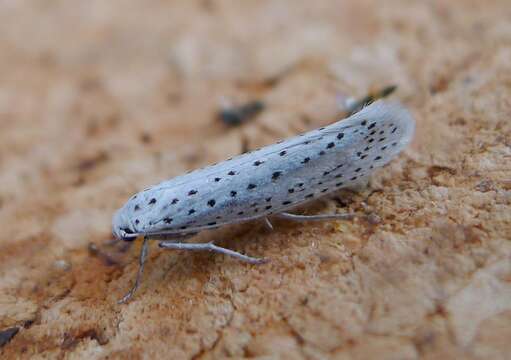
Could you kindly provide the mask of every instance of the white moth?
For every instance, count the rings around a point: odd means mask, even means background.
[[[364,108],[350,117],[332,124],[224,161],[163,182],[134,195],[113,217],[113,233],[119,239],[130,241],[141,235],[145,238],[140,256],[140,265],[135,284],[130,291],[120,302],[124,302],[131,298],[138,286],[142,275],[149,239],[157,239],[161,248],[189,250],[207,250],[227,254],[250,263],[259,263],[265,260],[251,257],[208,243],[185,243],[186,239],[203,230],[216,228],[225,225],[263,218],[271,226],[267,217],[277,216],[291,220],[308,220],[343,219],[351,218],[354,214],[342,214],[307,216],[287,213],[289,209],[343,188],[352,186],[365,180],[374,170],[387,164],[411,141],[415,125],[411,114],[399,104],[379,100]]]

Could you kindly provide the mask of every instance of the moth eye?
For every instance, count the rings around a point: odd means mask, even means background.
[[[128,228],[121,228],[120,231],[121,231],[120,236],[121,234],[121,239],[124,241],[130,242],[135,240],[137,238],[136,236],[132,236],[132,234],[134,234],[132,230]]]

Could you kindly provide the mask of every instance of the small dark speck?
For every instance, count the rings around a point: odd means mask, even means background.
[[[359,156],[359,158],[362,154],[363,153],[359,151],[358,153],[357,151],[357,156]]]
[[[218,177],[217,177],[213,180],[216,182],[218,182],[222,179]]]
[[[397,144],[397,142],[395,142],[391,144],[393,145],[391,146],[396,146]]]
[[[188,193],[189,196],[193,195],[197,193],[197,190],[190,190]]]
[[[311,158],[307,157],[303,159],[302,163],[304,163],[304,164],[309,162],[311,160],[309,159]]]
[[[188,213],[188,215],[190,215],[196,212],[194,209],[190,209]]]
[[[370,132],[369,135],[375,135],[376,134],[376,130],[374,130]]]
[[[329,188],[324,188],[326,189],[322,189],[321,192],[323,193],[329,190],[327,189]]]
[[[138,225],[140,222],[139,218],[138,220],[137,218],[135,221],[135,225],[136,223]]]
[[[266,202],[270,202],[272,199],[272,197],[269,197],[265,199]]]
[[[206,224],[209,226],[215,225],[218,223],[214,222],[210,222]]]
[[[293,188],[289,188],[291,189],[288,189],[288,193],[294,193],[295,190]]]
[[[212,207],[215,206],[216,202],[214,199],[211,199],[207,202],[208,206]]]
[[[365,121],[364,119],[361,123],[362,126],[365,126],[367,123],[366,119]]]
[[[318,182],[318,185],[322,185],[324,183],[322,182]]]
[[[329,149],[334,147],[336,145],[332,142],[331,142],[327,144],[326,148]]]
[[[288,205],[292,203],[291,201],[285,201],[281,204],[284,205]]]
[[[315,195],[313,194],[309,194],[304,197],[306,198],[311,198]]]
[[[369,155],[365,154],[361,156],[361,159],[364,159]]]
[[[229,171],[228,174],[229,175],[231,176],[235,175],[235,172],[233,171]]]
[[[301,187],[305,184],[302,182],[295,185],[298,187]]]
[[[241,211],[236,214],[240,215],[243,215],[244,213],[245,212]]]
[[[247,187],[248,190],[251,190],[256,188],[257,186],[254,184],[249,184]]]
[[[0,331],[0,348],[1,348],[5,345],[19,332],[19,328],[17,327],[11,327]]]
[[[377,141],[381,142],[385,140],[387,138],[384,137],[382,138],[381,138]]]
[[[222,218],[222,216],[216,216],[217,221],[218,220]]]
[[[151,204],[155,204],[156,203],[156,199],[154,198],[152,198],[149,202],[150,206]]]
[[[175,198],[171,201],[171,204],[177,204],[179,201],[179,199]]]
[[[345,183],[341,182],[338,182],[340,183],[336,183],[335,186],[338,187],[343,185]]]
[[[383,135],[384,134],[384,130],[383,130],[379,132],[379,135]]]
[[[376,123],[373,123],[368,126],[368,130],[369,130],[375,127],[376,125]]]
[[[383,158],[381,156],[377,156],[376,158],[375,156],[375,161],[380,160]]]
[[[339,174],[334,177],[336,178],[342,178],[343,176],[343,174]]]
[[[344,136],[344,133],[340,133],[337,135],[337,139],[341,140]]]
[[[237,194],[237,192],[235,191],[231,191],[230,194],[231,197],[235,197]]]
[[[370,143],[374,142],[374,138],[371,138],[367,141]]]
[[[179,228],[182,229],[183,229],[183,230],[187,228],[187,226],[183,226]]]
[[[268,210],[272,208],[272,205],[267,205],[265,208],[265,210]]]
[[[135,211],[136,211],[140,210],[140,206],[139,205],[135,205],[134,210]]]
[[[382,151],[386,150],[387,146],[383,146],[381,149]]]
[[[391,132],[392,134],[396,132],[397,128],[396,126]]]
[[[169,224],[174,220],[171,218],[166,217],[163,219],[164,223]]]
[[[281,156],[283,156],[287,154],[287,152],[286,151],[282,151],[278,154]]]
[[[311,143],[311,141],[305,141],[304,144],[307,145]]]
[[[355,176],[350,179],[352,181],[353,181],[357,179],[357,176]]]
[[[254,211],[256,213],[260,210],[257,208],[255,208]]]
[[[260,161],[258,160],[253,163],[254,166],[258,166],[264,163],[264,161]]]
[[[321,156],[325,154],[325,152],[324,151],[320,151],[319,154]]]
[[[325,171],[323,174],[323,176],[326,176],[330,174],[330,172],[329,171]]]
[[[278,179],[281,174],[281,172],[279,171],[277,171],[273,173],[272,176],[272,180],[274,180]]]
[[[325,129],[325,127],[322,127],[317,130],[320,131],[321,131]]]
[[[364,151],[368,151],[372,148],[369,146],[368,146],[364,149]]]
[[[360,172],[361,170],[361,168],[358,168],[354,171],[356,172]]]

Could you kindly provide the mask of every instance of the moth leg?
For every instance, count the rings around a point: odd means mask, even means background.
[[[121,299],[117,302],[120,304],[126,303],[128,301],[132,298],[135,292],[138,288],[139,287],[143,272],[144,268],[144,266],[148,251],[148,238],[144,237],[143,243],[139,258],[139,266],[134,285],[133,286],[127,294]]]
[[[274,229],[272,224],[268,218],[269,217],[264,217],[264,222],[266,227],[271,231],[275,230]]]
[[[210,251],[219,253],[234,257],[244,262],[252,264],[259,264],[264,263],[268,259],[251,257],[234,251],[232,250],[214,245],[213,242],[203,243],[178,243],[165,241],[159,242],[159,247],[167,249],[180,250],[203,251]]]
[[[275,214],[276,217],[287,220],[296,221],[313,221],[336,220],[350,220],[354,218],[355,214],[350,213],[336,214],[331,214],[309,215],[305,215],[293,214],[285,212],[281,212],[283,213]]]

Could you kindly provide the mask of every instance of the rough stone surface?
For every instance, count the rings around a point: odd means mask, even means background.
[[[505,359],[511,351],[511,12],[509,1],[373,1],[211,1],[89,1],[2,1],[0,7],[0,332],[10,339],[0,349],[0,358],[140,358],[207,359],[226,358],[361,359],[376,356],[380,359],[446,358]],[[354,211],[376,214],[381,220],[295,224],[277,220],[271,233],[260,224],[248,224],[200,235],[198,242],[223,238],[222,245],[253,255],[271,258],[269,265],[250,266],[216,254],[167,252],[152,247],[142,287],[128,305],[115,304],[133,283],[140,243],[125,252],[109,246],[111,215],[131,194],[149,185],[183,172],[336,120],[336,95],[357,95],[391,84],[400,86],[394,97],[410,108],[417,120],[417,135],[411,147],[389,166],[377,173],[367,188],[357,193],[345,191],[306,208],[306,212]],[[224,98],[237,103],[257,98],[268,104],[266,110],[250,123],[229,130],[214,117]]]

